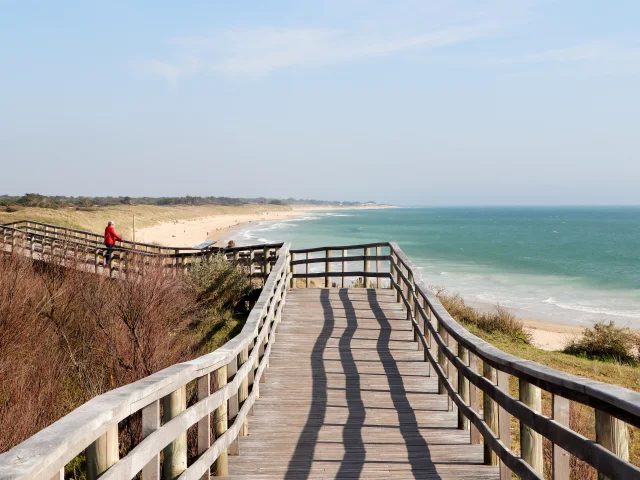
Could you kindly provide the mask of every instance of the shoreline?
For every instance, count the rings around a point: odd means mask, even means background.
[[[231,233],[239,230],[254,222],[289,220],[305,216],[312,212],[327,211],[390,209],[398,207],[387,205],[365,206],[350,206],[346,207],[330,206],[301,205],[291,209],[273,208],[266,204],[263,210],[250,213],[223,213],[188,219],[182,219],[165,222],[136,230],[136,240],[145,243],[158,243],[164,245],[191,247],[210,242],[214,244],[231,238]]]
[[[224,243],[229,239],[234,239],[239,246],[242,242],[233,236],[234,232],[239,232],[244,228],[254,222],[271,222],[299,218],[311,213],[323,211],[331,212],[345,210],[361,210],[391,208],[397,208],[390,206],[337,207],[302,206],[289,210],[269,210],[266,205],[265,211],[251,213],[228,213],[162,223],[138,230],[139,240],[149,243],[154,241],[166,245],[175,245],[194,246],[207,242],[220,242]],[[517,316],[518,320],[522,321],[527,331],[531,333],[533,346],[548,351],[562,350],[568,341],[580,337],[585,327],[556,322],[544,319],[524,318]],[[469,305],[480,310],[492,310],[496,305],[472,301],[468,301]]]

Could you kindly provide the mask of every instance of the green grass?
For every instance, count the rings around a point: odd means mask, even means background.
[[[596,360],[556,351],[546,351],[516,340],[510,335],[498,332],[489,333],[482,330],[475,325],[462,323],[464,327],[475,335],[503,351],[523,359],[537,362],[551,368],[605,383],[613,384],[636,391],[640,391],[640,367],[609,360]],[[595,416],[593,408],[572,402],[571,417],[571,428],[590,439],[595,440]],[[636,465],[640,465],[640,429],[629,427],[629,445],[630,461]],[[595,479],[593,469],[574,459],[572,468],[575,472],[571,479],[578,480]],[[511,449],[519,455],[520,450],[519,431],[519,422],[514,418],[511,418]],[[542,400],[543,414],[551,417],[551,394],[543,391]],[[509,387],[511,397],[518,398],[518,379],[510,376]],[[545,441],[545,479],[550,468],[550,460],[551,444]]]

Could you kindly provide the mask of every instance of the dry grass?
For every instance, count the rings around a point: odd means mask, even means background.
[[[275,205],[247,204],[238,206],[219,206],[215,205],[193,206],[118,205],[103,207],[82,208],[66,207],[54,209],[32,207],[20,208],[13,212],[0,211],[0,224],[21,220],[32,220],[67,227],[99,232],[103,231],[108,220],[114,220],[118,226],[119,233],[129,239],[132,222],[132,216],[136,216],[136,229],[149,227],[165,222],[206,217],[215,215],[252,214],[267,212],[291,211],[291,207]]]
[[[524,328],[524,324],[508,311],[498,304],[492,312],[481,312],[471,307],[467,306],[460,295],[447,292],[443,287],[430,287],[435,293],[442,304],[453,318],[463,324],[472,325],[485,332],[490,333],[498,332],[507,336],[516,341],[527,344],[531,344],[531,335]]]

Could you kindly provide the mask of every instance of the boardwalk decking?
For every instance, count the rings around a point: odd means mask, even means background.
[[[469,431],[458,430],[456,413],[447,410],[447,395],[437,395],[437,381],[413,340],[409,322],[391,290],[358,289],[294,289],[289,292],[277,340],[273,347],[266,383],[261,384],[260,395],[249,423],[249,435],[240,439],[240,457],[230,457],[230,479],[237,479],[457,479],[498,479],[498,468],[482,465],[482,445],[469,445]]]

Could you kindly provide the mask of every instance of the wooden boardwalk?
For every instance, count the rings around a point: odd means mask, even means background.
[[[358,289],[294,289],[289,292],[277,340],[272,350],[266,383],[260,385],[260,395],[249,423],[249,435],[240,439],[240,456],[230,458],[230,479],[477,479],[498,479],[498,467],[483,466],[482,445],[470,445],[469,431],[457,430],[457,414],[447,409],[447,395],[437,395],[437,380],[413,339],[410,325],[392,290]]]

